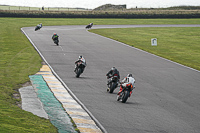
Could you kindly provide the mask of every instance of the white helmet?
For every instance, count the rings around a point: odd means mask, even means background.
[[[127,77],[132,77],[132,74],[128,74]]]
[[[113,67],[112,66],[111,70],[115,70],[117,68]]]
[[[79,58],[80,60],[82,57],[82,55],[80,55]]]

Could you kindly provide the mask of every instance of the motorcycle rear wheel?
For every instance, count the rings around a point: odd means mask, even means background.
[[[109,83],[112,84],[110,86],[109,93],[113,93],[114,90],[116,85],[115,84],[114,82]]]
[[[76,77],[78,78],[79,77],[81,73],[81,69],[79,67],[78,70],[76,72]]]

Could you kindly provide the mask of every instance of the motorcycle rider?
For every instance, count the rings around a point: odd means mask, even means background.
[[[93,23],[88,24],[90,25],[90,29],[93,25]]]
[[[75,63],[75,68],[74,72],[75,72],[77,68],[78,62],[82,62],[84,66],[83,71],[86,65],[86,61],[81,54],[78,59]]]
[[[41,23],[37,25],[39,28],[42,28],[42,23]]]
[[[35,31],[41,29],[42,27],[42,23],[38,24],[35,28]]]
[[[111,77],[113,77],[116,73],[118,77],[118,81],[120,79],[120,75],[118,70],[114,67],[112,67],[110,71],[106,74],[107,78],[109,79],[107,85],[111,82]]]
[[[58,36],[59,37],[55,32],[52,37],[53,40],[58,40]]]
[[[88,29],[92,27],[93,25],[93,23],[91,23],[87,25],[86,28],[87,29],[88,27]]]
[[[127,77],[125,77],[122,81],[120,86],[120,90],[117,95],[120,95],[121,91],[122,93],[123,88],[130,84],[131,85],[131,89],[132,89],[129,96],[130,97],[132,93],[132,91],[135,87],[134,83],[135,85],[135,80],[132,75],[133,74],[128,74]]]

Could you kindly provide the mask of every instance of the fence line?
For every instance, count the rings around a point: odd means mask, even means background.
[[[42,8],[36,7],[29,7],[15,6],[0,6],[0,10],[28,10],[43,11],[41,10],[48,11],[88,11],[92,9],[77,8],[66,8],[62,7],[64,8],[60,7],[40,7]]]

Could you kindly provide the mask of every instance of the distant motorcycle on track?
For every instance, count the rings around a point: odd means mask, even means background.
[[[53,42],[58,46],[59,45],[59,41],[58,37],[59,37],[55,32],[52,37]]]
[[[91,23],[87,25],[86,28],[87,29],[92,28],[93,24],[94,23]]]
[[[35,31],[40,30],[42,27],[42,23],[38,24],[35,28]]]

